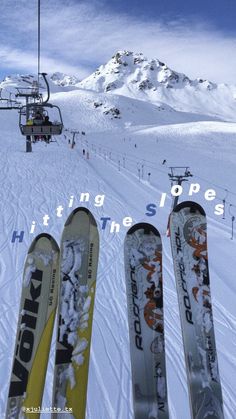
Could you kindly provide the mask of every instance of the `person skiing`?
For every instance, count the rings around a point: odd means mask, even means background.
[[[33,121],[32,117],[29,117],[29,118],[26,123],[26,125],[31,126],[33,125]]]
[[[42,125],[43,123],[43,116],[40,111],[38,111],[35,114],[34,118],[33,116],[33,125],[38,126]],[[38,141],[39,139],[40,141],[41,136],[39,135],[35,135],[34,138],[34,142]]]
[[[42,124],[47,125],[52,125],[52,123],[49,119],[49,117],[50,116],[46,115],[44,121],[44,123]]]
[[[52,122],[50,120],[48,115],[46,115],[44,121],[43,120],[43,125],[48,126],[48,127],[52,125]],[[46,135],[42,138],[48,143],[49,143],[51,138],[51,135]]]
[[[37,111],[34,118],[33,119],[33,124],[39,126],[37,125],[42,125],[43,123],[43,118],[42,114],[38,111]]]

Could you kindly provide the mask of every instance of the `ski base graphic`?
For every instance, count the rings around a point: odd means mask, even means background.
[[[135,224],[126,234],[124,253],[125,255],[125,270],[129,327],[133,393],[134,415],[135,419],[142,419],[146,418],[153,419],[168,419],[168,412],[165,355],[163,311],[162,261],[162,246],[159,232],[152,225],[145,223]]]
[[[70,418],[81,419],[85,419],[88,374],[92,325],[98,260],[99,244],[98,232],[96,222],[90,211],[85,208],[78,208],[72,212],[65,225],[61,241],[61,248],[60,275],[61,281],[58,314],[58,333],[56,345],[56,354],[54,380],[53,401],[53,406],[62,410],[69,409],[72,414],[65,416]],[[61,418],[62,414],[53,414],[54,418],[58,417]]]
[[[176,206],[171,215],[170,220],[170,231],[172,251],[176,281],[185,354],[187,374],[189,389],[192,418],[197,419],[223,419],[223,404],[221,386],[218,368],[217,355],[214,331],[213,320],[208,263],[206,215],[201,206],[193,202],[184,202]]]
[[[41,405],[52,335],[57,304],[58,284],[59,249],[54,239],[49,234],[41,234],[35,238],[30,247],[26,259],[23,276],[23,282],[15,349],[8,398],[6,416],[7,419],[29,418],[33,415],[28,413],[32,407],[37,407]],[[39,418],[39,413],[35,413],[33,418]]]

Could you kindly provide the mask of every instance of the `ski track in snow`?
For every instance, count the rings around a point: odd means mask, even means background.
[[[229,173],[233,174],[233,165],[229,155],[234,146],[231,140],[234,124],[211,122],[177,124],[159,127],[152,126],[130,127],[130,131],[122,129],[117,125],[113,133],[104,130],[111,129],[113,122],[95,113],[89,122],[92,128],[86,139],[79,138],[74,150],[70,149],[62,137],[55,143],[46,146],[42,144],[33,145],[33,154],[24,154],[24,141],[17,132],[17,127],[13,124],[11,136],[6,122],[6,141],[2,143],[0,179],[2,190],[0,226],[2,233],[0,241],[0,260],[1,288],[0,303],[1,310],[0,331],[1,342],[0,355],[0,369],[6,373],[0,375],[1,394],[0,399],[0,413],[5,410],[15,337],[21,288],[23,263],[29,246],[34,237],[43,231],[52,234],[59,244],[64,223],[72,210],[78,206],[87,206],[96,218],[100,231],[100,252],[88,386],[87,419],[133,419],[132,395],[123,255],[123,243],[127,228],[121,226],[121,233],[110,233],[109,227],[102,231],[100,218],[107,215],[120,224],[124,216],[131,216],[134,222],[146,221],[155,224],[162,234],[163,251],[164,312],[167,364],[168,393],[171,419],[190,419],[190,415],[182,339],[169,239],[165,235],[167,220],[171,202],[169,194],[164,208],[157,207],[157,215],[151,218],[145,215],[146,205],[151,202],[158,204],[162,192],[169,192],[168,168],[161,165],[161,161],[168,156],[168,164],[188,164],[196,175],[215,180],[207,168],[210,156],[212,164],[211,171],[218,170],[219,160],[214,152],[214,147],[218,147],[223,137],[227,135],[229,139],[226,156],[215,182],[224,186],[227,182]],[[236,393],[234,387],[236,376],[236,318],[235,307],[236,287],[234,278],[236,242],[230,240],[230,223],[213,214],[213,203],[206,203],[201,193],[195,198],[208,212],[208,240],[211,286],[216,339],[225,410],[225,419],[236,419]],[[77,93],[72,91],[71,98],[75,98],[70,106],[65,103],[67,126],[78,120],[84,125],[88,119],[86,115],[91,94],[87,92],[85,96],[87,103],[78,105],[78,117],[71,116]],[[43,404],[48,407],[51,403],[52,377],[55,336],[54,332]],[[24,243],[10,243],[13,230],[25,230]],[[93,205],[96,194],[105,194],[104,206],[100,207]],[[146,165],[144,169],[145,180],[138,180],[137,161]],[[90,192],[89,202],[78,202],[81,192]],[[101,142],[105,150],[112,149],[112,161],[102,155]],[[62,218],[56,217],[56,207],[61,204],[64,208]],[[86,160],[81,154],[84,147],[90,151],[90,159]],[[49,227],[42,225],[42,217],[49,213]],[[28,234],[33,219],[36,223],[35,234]],[[70,195],[75,195],[73,208],[68,207]],[[225,169],[226,175],[220,183],[224,167],[229,159],[229,164]],[[208,141],[204,150],[200,149],[199,142]],[[151,183],[147,183],[147,173],[152,170]],[[185,191],[180,200],[190,199]],[[231,179],[229,186],[231,191],[235,185]],[[157,172],[153,165],[144,162],[156,162]],[[200,157],[203,170],[198,171]],[[126,160],[126,167],[122,167],[124,155]],[[184,150],[181,156],[178,151],[181,146]],[[212,187],[210,180],[204,187]],[[118,158],[121,162],[120,172],[118,168]],[[98,132],[93,128],[98,123]],[[122,100],[122,106],[126,106],[126,101]],[[92,150],[92,143],[97,151]],[[215,136],[212,140],[212,131]]]

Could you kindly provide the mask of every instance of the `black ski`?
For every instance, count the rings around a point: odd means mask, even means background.
[[[130,343],[132,378],[133,392],[134,414],[135,419],[142,419],[146,418],[153,419],[169,419],[168,409],[166,376],[163,311],[162,261],[162,247],[160,234],[151,224],[141,223],[133,226],[127,233],[125,240],[125,269],[127,296]]]

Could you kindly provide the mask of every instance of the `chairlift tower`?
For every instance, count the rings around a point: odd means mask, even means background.
[[[80,133],[78,132],[80,131],[74,130],[69,131],[71,132],[72,136],[72,145],[71,143],[72,149],[74,147],[75,143],[75,136]]]
[[[180,166],[181,167],[175,166],[177,167],[169,167],[170,171],[170,172],[168,175],[171,181],[172,185],[173,185],[175,182],[176,186],[181,186],[182,183],[189,180],[188,179],[188,178],[193,176],[190,171],[188,166],[184,167]],[[179,196],[175,196],[172,203],[172,210],[175,208],[178,203]]]

